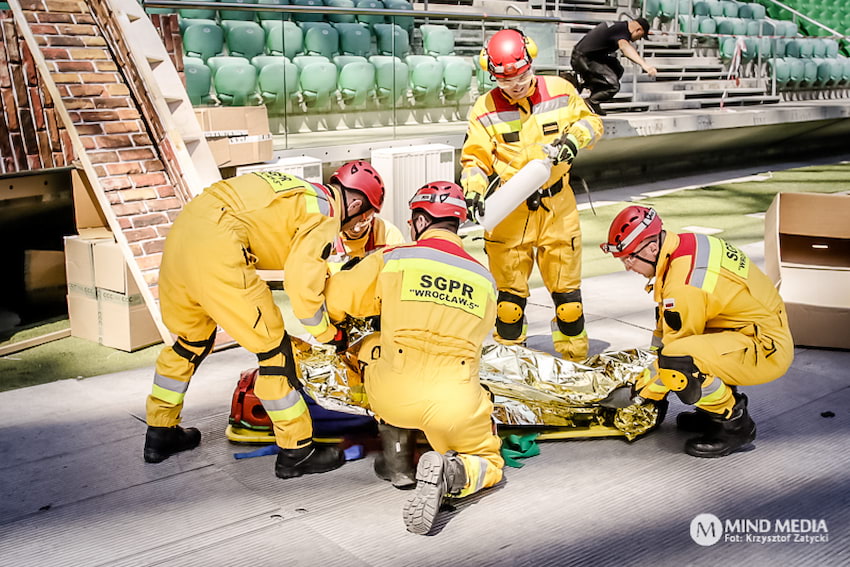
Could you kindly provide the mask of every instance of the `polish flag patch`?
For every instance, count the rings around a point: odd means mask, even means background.
[[[663,301],[663,308],[666,310],[671,310],[675,308],[675,299],[673,298],[665,298]]]

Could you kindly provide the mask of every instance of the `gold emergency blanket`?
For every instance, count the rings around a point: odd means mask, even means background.
[[[629,441],[643,434],[655,425],[658,418],[658,408],[652,402],[620,409],[604,408],[597,403],[618,387],[633,383],[653,365],[656,356],[648,351],[639,349],[601,353],[580,364],[564,360],[547,353],[518,346],[486,345],[482,352],[480,372],[481,384],[494,395],[494,419],[503,427],[536,426],[598,430],[606,429],[620,431]],[[326,409],[371,416],[363,385],[361,368],[357,358],[361,340],[339,356],[326,346],[313,346],[294,338],[293,342],[306,391],[318,404]]]

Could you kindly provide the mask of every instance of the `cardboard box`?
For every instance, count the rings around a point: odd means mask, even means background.
[[[101,208],[84,172],[74,169],[71,173],[71,179],[75,218],[77,232],[85,238],[108,238],[112,236],[108,226],[108,222]]]
[[[45,250],[26,250],[24,254],[24,275],[25,289],[28,299],[35,302],[45,302],[62,301],[66,293],[67,284],[66,279],[65,256],[63,251]]]
[[[267,111],[263,105],[257,107],[211,107],[195,109],[196,115],[218,166],[227,167],[265,162],[273,158],[273,142],[269,127]]]
[[[93,250],[95,281],[95,287],[127,295],[138,295],[140,291],[117,242],[104,240],[95,243]]]
[[[72,284],[68,286],[68,309],[71,331],[71,336],[93,341],[99,342],[99,309],[95,289],[91,287],[83,287]]]
[[[776,284],[786,304],[792,334],[796,345],[850,349],[850,196],[842,195],[795,193],[781,193],[776,196],[765,217],[765,262],[766,272]]]
[[[77,235],[73,236],[65,236],[64,241],[65,252],[64,254],[65,262],[66,280],[69,285],[75,285],[82,287],[95,288],[94,245],[100,242],[112,242],[111,237],[107,239],[99,238],[90,238]]]
[[[99,312],[99,341],[102,345],[127,351],[131,351],[157,343],[162,340],[157,327],[141,296],[142,295],[127,295],[104,289],[97,289],[97,300]]]

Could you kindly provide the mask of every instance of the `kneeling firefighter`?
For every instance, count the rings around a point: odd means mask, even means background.
[[[657,325],[652,342],[658,353],[657,375],[646,379],[634,389],[626,387],[615,390],[604,404],[619,408],[646,399],[661,400],[672,390],[684,403],[695,405],[695,411],[678,414],[677,425],[680,429],[702,434],[685,442],[685,452],[695,457],[721,457],[748,446],[756,438],[756,427],[748,412],[748,399],[737,387],[766,383],[781,377],[792,364],[794,349],[783,302],[771,280],[741,251],[730,243],[710,236],[689,233],[673,234],[663,230],[662,220],[654,209],[633,205],[620,212],[611,223],[607,242],[601,245],[603,251],[621,259],[626,269],[655,280],[649,287],[657,304]]]
[[[178,340],[163,348],[158,358],[152,391],[147,400],[147,431],[143,459],[156,464],[178,452],[194,448],[201,442],[199,429],[179,427],[184,398],[193,374],[212,348],[218,325],[249,352],[256,353],[260,369],[254,390],[272,421],[276,442],[280,449],[275,466],[276,476],[286,478],[329,471],[343,465],[344,455],[338,448],[313,444],[311,419],[300,393],[291,343],[269,287],[258,275],[256,269],[286,270],[286,290],[297,318],[318,341],[344,348],[344,337],[329,320],[323,300],[328,258],[338,232],[359,222],[373,208],[359,186],[383,185],[379,175],[367,162],[352,161],[339,168],[328,185],[314,184],[282,172],[251,173],[214,183],[186,205],[175,221],[167,237],[159,277],[159,293],[163,322]]]

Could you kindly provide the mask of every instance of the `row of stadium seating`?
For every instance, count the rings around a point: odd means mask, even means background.
[[[850,35],[850,13],[846,0],[784,0],[783,3],[803,14],[835,30],[844,35]],[[764,1],[767,12],[771,17],[785,19],[792,19],[793,14],[787,10],[773,3]],[[808,35],[830,35],[827,31],[806,21],[801,19],[798,24],[805,30]]]
[[[850,58],[845,57],[827,58],[807,58],[785,57],[769,59],[768,64],[769,73],[775,74],[777,85],[780,89],[797,88],[845,88],[850,87]]]
[[[217,101],[224,105],[240,106],[264,103],[272,114],[288,110],[327,111],[332,109],[357,110],[403,106],[429,107],[457,104],[473,89],[474,67],[468,58],[456,56],[409,55],[404,58],[382,55],[369,56],[337,55],[331,59],[320,55],[300,55],[291,59],[278,55],[257,55],[250,61],[242,57],[224,56],[211,57],[205,63],[201,58],[184,57],[184,69],[187,91],[193,105],[213,104]],[[481,73],[474,86],[479,90],[492,88],[492,84],[484,80]]]

